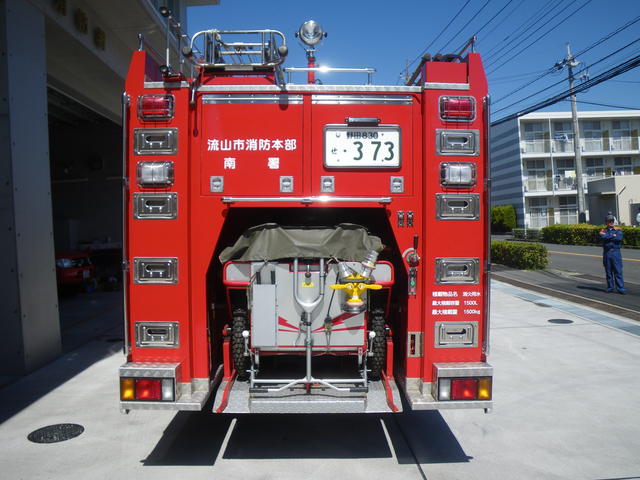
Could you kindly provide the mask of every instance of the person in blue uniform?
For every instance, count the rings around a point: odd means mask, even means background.
[[[607,292],[613,292],[615,288],[621,294],[625,294],[626,291],[624,287],[622,260],[620,249],[623,237],[623,233],[621,229],[614,225],[615,219],[613,215],[607,215],[605,219],[606,225],[599,233],[603,243],[603,262],[605,270],[607,283]]]

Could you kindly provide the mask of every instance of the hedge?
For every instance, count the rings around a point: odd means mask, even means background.
[[[491,231],[495,233],[512,231],[516,226],[516,212],[513,205],[502,205],[500,206],[495,206],[491,207]]]
[[[520,228],[514,228],[513,231],[513,236],[515,240],[537,241],[541,241],[541,229],[527,228],[528,229]]]
[[[604,226],[585,224],[573,224],[571,225],[560,224],[542,228],[541,233],[541,241],[547,243],[570,245],[600,245],[601,243],[599,232]],[[623,246],[629,246],[640,247],[640,227],[620,226],[623,233]]]
[[[535,270],[544,269],[548,263],[547,250],[543,245],[534,243],[499,241],[491,241],[491,262],[519,269]]]

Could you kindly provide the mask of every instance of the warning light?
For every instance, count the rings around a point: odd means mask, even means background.
[[[451,384],[451,396],[452,400],[475,400],[477,397],[477,379],[452,379]]]
[[[461,96],[441,96],[439,102],[440,114],[441,120],[467,121],[471,121],[475,119],[476,112],[475,109],[475,100],[473,97]]]
[[[174,96],[170,94],[158,94],[154,95],[141,95],[138,99],[138,116],[141,121],[160,120],[171,120],[174,115]]]

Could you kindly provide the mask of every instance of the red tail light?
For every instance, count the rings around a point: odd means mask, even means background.
[[[162,399],[161,384],[161,379],[135,379],[135,399],[137,400],[158,401]]]
[[[442,96],[440,99],[440,116],[442,120],[454,120],[471,121],[475,119],[475,100],[473,97],[459,96]]]
[[[174,115],[174,96],[170,94],[164,95],[141,95],[138,99],[138,118],[143,121],[156,120],[171,120]]]
[[[452,379],[451,384],[451,400],[473,400],[477,398],[477,379]]]

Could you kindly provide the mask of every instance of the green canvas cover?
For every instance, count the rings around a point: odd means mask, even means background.
[[[284,227],[274,223],[267,223],[248,229],[236,242],[233,246],[225,248],[218,257],[222,263],[232,260],[237,261],[269,261],[290,258],[334,258],[341,261],[362,261],[371,250],[380,252],[384,247],[379,237],[370,235],[364,227],[353,224],[341,224],[333,228],[319,227]]]

